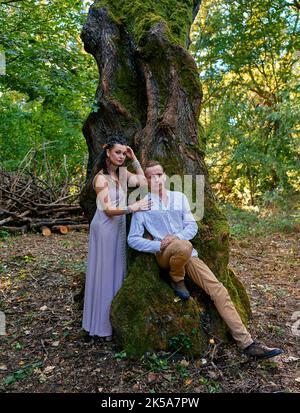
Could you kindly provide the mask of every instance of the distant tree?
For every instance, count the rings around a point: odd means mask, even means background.
[[[195,57],[203,84],[203,107],[200,118],[203,136],[207,146],[206,153],[213,180],[220,196],[236,201],[243,200],[253,204],[256,198],[268,191],[279,190],[299,190],[300,142],[300,125],[299,121],[300,91],[299,75],[300,71],[300,45],[299,2],[287,2],[283,0],[238,0],[204,0],[197,21],[193,27],[193,41],[191,49]]]
[[[81,131],[81,124],[88,110],[92,107],[94,90],[96,82],[95,67],[90,56],[84,52],[79,35],[85,12],[81,1],[67,0],[51,0],[47,1],[25,0],[23,1],[5,1],[0,3],[0,50],[6,54],[6,74],[0,77],[0,110],[1,114],[0,131],[1,146],[0,161],[5,168],[15,168],[31,149],[36,151],[36,161],[38,166],[42,165],[46,150],[51,169],[57,175],[58,181],[65,176],[65,164],[71,175],[75,173],[83,162],[85,151],[84,140]],[[47,174],[46,170],[41,169],[40,173]],[[80,69],[84,66],[85,70]]]

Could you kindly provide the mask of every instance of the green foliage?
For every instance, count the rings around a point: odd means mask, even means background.
[[[170,347],[171,348],[175,350],[182,349],[183,349],[184,352],[187,353],[191,350],[192,346],[192,342],[190,338],[183,332],[180,332],[178,335],[174,336],[169,339]],[[197,331],[196,329],[192,329],[191,334],[195,335]]]
[[[114,358],[118,361],[119,361],[123,360],[127,358],[127,355],[125,350],[120,351],[122,352],[118,352],[114,354]]]
[[[21,369],[15,372],[3,379],[3,385],[8,386],[16,382],[17,381],[27,378],[33,373],[35,368],[37,368],[41,367],[43,363],[39,362],[38,362],[31,365],[28,365]]]
[[[8,238],[10,234],[8,234],[10,233],[4,230],[0,230],[0,239],[4,239]]]
[[[231,236],[238,238],[243,238],[249,236],[259,236],[276,232],[292,232],[296,230],[300,227],[300,220],[299,197],[296,196],[287,202],[286,197],[277,197],[265,200],[259,207],[244,209],[235,206],[231,204],[227,204],[223,206],[223,210],[227,214],[230,224],[230,230]]]
[[[112,303],[110,317],[116,336],[121,347],[125,350],[128,357],[140,357],[147,352],[153,352],[157,350],[169,351],[170,345],[170,340],[181,332],[187,337],[186,342],[191,345],[188,350],[188,354],[198,355],[207,349],[207,338],[205,332],[199,328],[199,320],[201,309],[195,300],[174,301],[174,293],[168,285],[158,274],[158,268],[154,257],[149,254],[140,254],[133,259],[134,254],[128,257],[131,264],[124,282]],[[182,347],[180,351],[185,354],[186,349]]]
[[[188,367],[186,365],[179,363],[177,363],[176,366],[176,370],[179,374],[180,376],[183,380],[188,378],[190,377],[190,373]]]
[[[238,0],[203,0],[197,20],[193,27],[191,51],[195,57],[203,87],[204,99],[200,120],[201,124],[199,138],[206,155],[212,182],[218,195],[224,200],[242,205],[255,204],[266,193],[299,191],[300,172],[299,123],[300,86],[299,81],[299,10],[283,0]],[[79,35],[86,17],[87,7],[93,1],[65,0],[42,1],[27,0],[20,2],[4,2],[0,4],[0,51],[6,52],[6,74],[0,77],[0,139],[1,143],[0,160],[3,167],[9,170],[17,168],[21,162],[35,173],[61,184],[65,178],[84,174],[86,146],[81,130],[83,121],[90,111],[97,112],[99,108],[94,96],[99,76],[93,57],[85,53]],[[195,1],[164,0],[160,1],[113,1],[98,0],[98,7],[106,6],[117,23],[123,24],[139,46],[143,46],[143,38],[152,26],[159,22],[166,26],[166,34],[173,43],[185,46]],[[114,95],[133,116],[137,116],[135,80],[132,76],[125,54],[120,56],[121,64],[116,74],[117,86]],[[193,94],[199,92],[199,79],[191,76],[194,68],[182,63],[182,57],[178,49],[177,65],[181,86],[193,99]],[[150,42],[148,52],[158,60],[157,71],[164,80],[164,74],[157,45]],[[164,109],[164,92],[160,103]],[[163,81],[158,85],[163,91]]]
[[[201,383],[199,384],[205,385],[208,393],[218,393],[222,391],[220,384],[216,381],[215,380],[211,380],[205,377],[201,377],[199,381]]]
[[[154,372],[160,372],[168,370],[170,368],[169,363],[169,358],[161,357],[156,353],[147,353],[141,357],[141,361],[146,365],[148,370],[150,370]]]
[[[222,199],[244,205],[253,205],[267,191],[282,189],[287,193],[299,190],[300,167],[299,157],[300,153],[299,114],[300,96],[299,67],[299,11],[281,0],[269,1],[241,0],[237,1],[225,0],[207,0],[202,2],[198,20],[194,27],[192,51],[196,59],[203,85],[204,103],[200,119],[202,126],[200,138],[206,145],[206,156],[213,183],[217,192]]]
[[[1,149],[0,162],[5,169],[16,169],[25,156],[32,153],[35,162],[30,165],[34,173],[48,177],[50,169],[55,172],[60,182],[68,175],[81,174],[86,150],[85,142],[81,132],[82,124],[92,105],[97,79],[95,64],[91,56],[84,53],[79,35],[85,18],[85,11],[81,1],[67,0],[51,0],[47,2],[29,0],[22,2],[0,4],[0,28],[1,50],[5,51],[6,63],[6,74],[0,77],[0,110],[1,116],[0,131]],[[42,163],[47,155],[47,162]]]

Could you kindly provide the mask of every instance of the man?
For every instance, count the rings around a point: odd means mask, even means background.
[[[176,294],[183,300],[188,299],[190,295],[184,283],[185,273],[211,297],[220,315],[228,326],[237,344],[248,357],[255,359],[265,359],[279,355],[284,351],[277,348],[269,348],[253,340],[243,323],[231,300],[227,290],[202,260],[198,259],[198,254],[189,241],[197,234],[198,227],[191,212],[188,200],[183,193],[168,191],[165,186],[166,176],[162,166],[157,161],[150,161],[146,164],[144,172],[149,185],[150,191],[146,197],[152,201],[153,205],[150,211],[142,211],[133,214],[128,239],[129,246],[139,251],[154,253],[160,268],[168,269],[171,279],[171,284]],[[145,229],[150,233],[153,239],[147,239],[143,237]]]

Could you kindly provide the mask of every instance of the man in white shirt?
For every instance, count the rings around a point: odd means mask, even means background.
[[[188,200],[183,193],[168,191],[165,186],[166,176],[162,166],[157,161],[149,161],[144,170],[151,190],[146,197],[152,201],[152,208],[148,211],[140,211],[133,214],[128,239],[129,246],[139,251],[154,253],[160,267],[168,270],[171,278],[171,284],[176,294],[183,300],[189,299],[190,295],[184,283],[185,273],[211,297],[220,315],[228,326],[234,339],[247,356],[257,359],[266,359],[282,353],[281,349],[267,347],[253,340],[243,323],[231,300],[227,290],[202,260],[198,259],[198,254],[189,241],[198,233],[198,227],[191,212]],[[143,238],[145,229],[151,234],[152,239]]]

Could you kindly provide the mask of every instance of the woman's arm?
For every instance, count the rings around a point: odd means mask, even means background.
[[[108,182],[103,175],[99,174],[95,180],[95,189],[97,197],[97,208],[105,212],[108,217],[116,216],[144,210],[148,210],[151,206],[148,200],[143,200],[136,202],[128,207],[122,208],[118,208],[113,205],[110,198],[109,193],[108,186]]]
[[[97,208],[105,212],[107,216],[111,217],[124,214],[127,212],[125,209],[119,209],[112,205],[111,200],[109,194],[108,186],[109,186],[108,182],[105,177],[99,174],[96,178],[95,181],[95,189],[97,197],[96,204],[97,202]]]
[[[128,158],[131,159],[133,168],[135,169],[135,174],[131,173],[132,172],[127,171],[127,178],[128,186],[131,187],[142,186],[146,186],[147,184],[147,180],[145,177],[144,172],[132,149],[128,145],[127,147],[127,153],[126,153]]]
[[[140,186],[142,187],[147,185],[147,180],[144,175],[142,168],[140,168],[142,172],[142,174],[134,174],[128,171],[127,172],[127,177],[128,187],[135,187]]]

